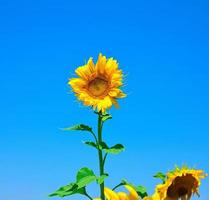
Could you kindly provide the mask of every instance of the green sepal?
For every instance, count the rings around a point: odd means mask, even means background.
[[[92,133],[93,132],[92,128],[87,125],[81,124],[80,124],[70,127],[64,128],[61,130],[68,131],[76,130],[81,131],[88,131]]]
[[[136,186],[135,189],[138,194],[142,199],[147,196],[148,196],[146,187],[139,185],[140,186]]]
[[[102,122],[104,122],[110,119],[112,119],[112,116],[111,115],[106,113],[107,114],[103,114],[102,117]]]
[[[152,177],[157,178],[161,180],[162,180],[163,183],[165,183],[166,179],[166,175],[164,173],[160,172],[159,172]]]
[[[107,147],[109,146],[104,142],[101,142],[98,148],[98,145],[94,142],[90,141],[87,141],[83,143],[89,146],[93,147],[97,149],[100,148],[98,149],[102,150],[107,153],[112,154],[118,154],[122,152],[122,150],[123,152],[125,148],[124,147],[122,144],[117,144],[111,147]]]

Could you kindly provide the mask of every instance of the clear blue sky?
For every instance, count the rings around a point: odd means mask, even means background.
[[[125,90],[128,94],[127,98],[120,101],[121,106],[120,110],[111,109],[113,119],[107,123],[104,129],[104,137],[111,144],[120,142],[125,145],[126,151],[118,156],[109,157],[107,164],[107,172],[111,175],[106,184],[111,187],[124,178],[134,183],[146,186],[151,194],[157,181],[151,177],[158,171],[166,171],[170,169],[176,164],[186,164],[209,171],[209,20],[209,2],[205,0],[196,1],[190,0],[178,1],[136,1],[80,1],[55,0],[45,1],[12,1],[0,0],[0,88],[1,94],[0,103],[1,107],[0,124],[0,200],[48,200],[47,195],[59,187],[73,181],[76,171],[83,166],[91,167],[97,172],[96,152],[83,145],[80,141],[90,139],[89,135],[82,133],[63,133],[58,129],[82,122],[94,126],[97,118],[88,110],[77,103],[67,84],[68,78],[73,76],[75,67],[83,64],[91,55],[96,60],[99,52],[118,59],[120,66],[126,73]],[[205,179],[201,187],[202,199],[208,199],[209,179]],[[97,191],[93,184],[90,189],[96,197]],[[78,200],[83,198],[78,196],[66,199]]]

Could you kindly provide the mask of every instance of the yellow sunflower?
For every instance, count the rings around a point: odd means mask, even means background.
[[[154,195],[151,197],[146,197],[142,200],[180,200],[178,199],[185,200],[190,200],[192,195],[195,194],[199,195],[198,190],[201,183],[201,179],[205,178],[207,175],[201,170],[189,169],[185,167],[181,168],[177,168],[173,171],[167,173],[167,178],[164,184],[160,184],[156,187]]]
[[[75,94],[80,101],[82,101],[85,106],[91,106],[95,109],[104,113],[108,109],[113,105],[116,107],[118,107],[117,99],[120,98],[126,97],[126,93],[125,95],[120,88],[123,86],[123,75],[122,70],[119,69],[117,61],[112,58],[107,59],[106,57],[101,54],[99,54],[97,63],[95,65],[91,57],[86,64],[77,68],[74,72],[79,76],[76,78],[71,78],[68,83],[72,88]]]
[[[112,190],[108,188],[105,188],[104,193],[105,191],[105,196],[107,200],[139,200],[139,197],[137,193],[134,188],[129,185],[125,185],[125,187],[129,192],[128,196],[125,192],[119,192],[117,193]],[[95,198],[97,199],[93,199],[96,200],[102,200],[99,198]]]

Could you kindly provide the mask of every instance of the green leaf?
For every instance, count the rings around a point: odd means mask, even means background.
[[[67,196],[69,196],[75,194],[80,194],[85,195],[87,194],[86,191],[85,187],[90,183],[97,180],[97,178],[92,170],[86,167],[84,167],[79,170],[76,177],[76,181],[75,183],[71,183],[65,186],[61,187],[53,193],[49,195],[49,197],[56,196],[62,197]]]
[[[117,144],[111,147],[108,147],[108,146],[105,142],[101,142],[99,146],[99,150],[100,149],[107,153],[113,154],[117,154],[123,151],[124,151],[125,148],[124,147],[122,144]],[[84,143],[86,144],[93,147],[98,148],[96,144],[93,142],[88,142]]]
[[[102,117],[102,122],[104,122],[110,119],[112,119],[112,116],[109,114],[104,114]]]
[[[123,152],[125,148],[124,147],[122,144],[117,144],[111,147],[108,147],[105,143],[105,147],[104,145],[103,150],[107,153],[114,154],[118,154],[122,152],[122,150]]]
[[[90,183],[97,180],[97,178],[92,170],[86,167],[82,168],[78,171],[76,178],[76,183],[78,186],[78,188],[80,188],[84,187]]]
[[[56,196],[62,197],[67,196],[69,196],[75,194],[84,194],[86,193],[85,188],[81,188],[79,189],[77,184],[75,183],[71,183],[65,186],[61,187],[53,193],[49,195],[49,197]]]
[[[88,131],[92,133],[93,132],[91,127],[88,126],[83,124],[79,124],[71,127],[65,128],[62,129],[65,131],[77,130],[82,131]]]
[[[86,141],[83,143],[89,146],[93,147],[97,149],[97,144],[93,142],[89,141]]]
[[[108,174],[104,174],[98,177],[97,178],[97,182],[98,184],[102,184],[104,181],[109,175]]]
[[[101,142],[99,146],[99,150],[100,149],[107,153],[114,154],[118,154],[123,151],[124,151],[125,148],[124,147],[122,144],[117,144],[111,147],[107,147],[109,146],[104,142]],[[95,148],[98,149],[98,147],[96,143],[91,141],[87,141],[83,143],[87,145]]]
[[[160,179],[163,181],[163,184],[166,180],[166,175],[161,172],[158,172],[157,174],[152,177]]]

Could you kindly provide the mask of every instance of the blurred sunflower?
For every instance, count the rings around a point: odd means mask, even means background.
[[[105,191],[105,196],[107,200],[139,200],[139,197],[137,193],[134,188],[128,185],[125,185],[125,188],[129,191],[129,195],[128,195],[124,192],[119,192],[117,193],[112,190],[108,188],[105,188],[104,193]],[[96,200],[100,200],[100,198],[96,198],[98,199],[93,199]]]
[[[201,183],[201,179],[205,178],[207,175],[201,170],[189,169],[186,167],[182,167],[184,168],[177,168],[173,171],[167,173],[167,178],[164,184],[160,184],[156,187],[154,195],[151,197],[146,197],[142,200],[180,200],[178,199],[185,200],[190,200],[192,195],[195,194],[199,195],[198,190]]]
[[[77,68],[75,72],[78,76],[78,78],[71,78],[68,83],[72,88],[74,92],[78,99],[78,100],[82,101],[85,106],[91,106],[99,111],[103,112],[103,113],[113,105],[116,107],[118,107],[117,99],[126,97],[126,93],[125,95],[120,88],[123,86],[123,81],[122,83],[123,75],[122,70],[118,69],[118,65],[117,61],[112,58],[107,59],[106,57],[101,54],[99,54],[97,63],[95,65],[92,58],[89,58],[88,62],[84,65]]]

